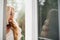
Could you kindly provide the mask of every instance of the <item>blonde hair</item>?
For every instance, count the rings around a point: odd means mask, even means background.
[[[10,17],[14,18],[15,10],[13,6],[11,5],[6,5],[6,15],[7,23],[8,25],[8,21],[9,17]]]

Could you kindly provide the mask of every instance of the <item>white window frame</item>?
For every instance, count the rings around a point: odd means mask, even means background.
[[[37,10],[38,12],[37,7],[37,0],[33,0],[32,3],[32,17],[33,15],[32,20],[33,20],[32,23],[33,21],[32,28],[32,37],[33,35],[32,40],[38,40],[38,14]]]
[[[0,0],[0,40],[3,40],[3,0]]]

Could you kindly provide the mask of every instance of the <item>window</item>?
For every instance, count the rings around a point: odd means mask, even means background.
[[[38,2],[38,40],[50,40],[48,39],[53,40],[59,40],[59,32],[58,19],[58,0],[37,0]]]

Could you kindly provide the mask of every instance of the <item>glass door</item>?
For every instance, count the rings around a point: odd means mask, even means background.
[[[37,3],[38,7],[38,40],[59,40],[59,30],[58,17],[58,0],[37,0],[38,5]]]

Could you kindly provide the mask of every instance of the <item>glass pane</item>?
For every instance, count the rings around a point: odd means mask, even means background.
[[[37,0],[38,2],[38,40],[59,40],[59,32],[58,19],[58,0]]]

